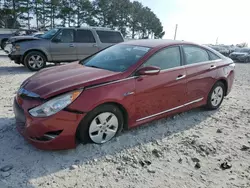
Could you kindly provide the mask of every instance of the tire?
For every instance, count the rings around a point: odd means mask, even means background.
[[[3,39],[1,43],[1,48],[3,51],[6,45],[6,43],[8,39]]]
[[[29,70],[34,71],[38,71],[45,67],[46,65],[46,57],[40,52],[36,51],[32,51],[28,53],[24,58],[24,64]]]
[[[223,101],[225,94],[226,88],[225,90],[225,85],[221,82],[220,81],[216,83],[215,84],[211,90],[208,96],[206,108],[210,110],[213,110],[218,109]]]
[[[124,123],[124,119],[123,115],[121,111],[117,106],[110,104],[105,104],[97,107],[86,115],[79,125],[77,131],[77,138],[81,143],[85,144],[89,142],[95,143],[98,144],[102,144],[107,142],[116,136],[122,131]]]

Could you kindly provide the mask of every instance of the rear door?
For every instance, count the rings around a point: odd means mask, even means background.
[[[216,80],[217,72],[216,62],[221,58],[217,57],[216,59],[216,55],[206,49],[199,46],[193,45],[183,45],[183,52],[185,60],[185,66],[187,73],[187,87],[188,97],[190,101],[201,100],[202,98],[203,102],[206,102],[206,99],[209,92]]]
[[[50,51],[53,61],[72,61],[77,60],[76,47],[76,45],[74,41],[75,37],[75,30],[73,29],[62,29],[62,30],[58,32],[58,33],[52,40],[50,44]]]
[[[85,29],[77,29],[76,34],[76,40],[77,58],[80,60],[85,58],[95,53],[99,50],[96,40],[91,30]]]
[[[118,31],[112,31],[96,30],[96,32],[99,38],[100,42],[101,42],[100,47],[102,49],[115,44],[122,42],[124,42],[124,40],[120,32]]]
[[[162,115],[175,110],[180,110],[184,104],[188,103],[186,95],[187,91],[186,86],[186,71],[181,62],[181,55],[179,46],[174,46],[163,49],[155,54],[144,63],[143,66],[156,66],[161,68],[161,72],[157,75],[149,76],[139,76],[136,80],[136,99],[135,103],[137,114],[137,122],[138,122]]]

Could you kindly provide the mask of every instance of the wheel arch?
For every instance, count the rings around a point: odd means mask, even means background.
[[[7,41],[9,39],[7,38],[3,38],[2,40],[1,38],[1,44],[3,41]]]
[[[48,61],[48,57],[46,53],[44,51],[37,49],[33,49],[26,51],[23,56],[22,59],[23,62],[28,53],[33,52],[39,52],[43,54],[46,59],[46,61]]]
[[[2,49],[3,45],[2,47],[3,43],[3,42],[7,42],[8,40],[8,38],[4,38],[0,40],[0,46]]]
[[[112,101],[113,102],[105,102],[101,104],[99,104],[99,105],[94,108],[96,108],[100,106],[110,104],[108,105],[113,105],[117,107],[121,110],[122,113],[124,118],[124,122],[123,129],[127,130],[128,128],[128,113],[125,107],[120,103]]]
[[[225,92],[224,96],[227,96],[228,88],[228,83],[226,79],[222,78],[218,80],[215,84],[219,82],[222,82],[224,84],[225,88]]]

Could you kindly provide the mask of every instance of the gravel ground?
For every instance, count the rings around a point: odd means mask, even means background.
[[[13,96],[23,80],[33,74],[21,66],[15,65],[6,58],[0,57],[0,183],[0,187],[28,188],[45,187],[68,187],[95,187],[99,188],[110,187],[134,187],[191,188],[200,187],[213,188],[250,187],[250,105],[250,64],[237,64],[236,69],[237,73],[235,82],[232,92],[225,99],[220,109],[216,111],[206,111],[202,108],[193,110],[173,117],[156,121],[142,127],[128,131],[110,142],[103,145],[90,144],[86,145],[79,145],[76,149],[56,152],[38,150],[31,146],[19,135],[15,129],[12,106]],[[220,168],[222,163],[227,169]]]

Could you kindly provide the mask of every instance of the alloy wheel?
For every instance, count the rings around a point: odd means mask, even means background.
[[[218,106],[221,102],[223,98],[224,93],[223,92],[223,88],[221,86],[217,86],[216,89],[215,87],[211,97],[211,104],[214,106]]]
[[[118,130],[118,119],[115,114],[114,114],[110,112],[105,112],[96,116],[92,121],[89,128],[89,136],[91,140],[95,143],[100,144],[104,143],[112,139],[116,134]]]
[[[33,68],[34,69],[39,69],[43,67],[44,62],[43,58],[39,55],[33,55],[29,58],[28,62],[29,66]]]

